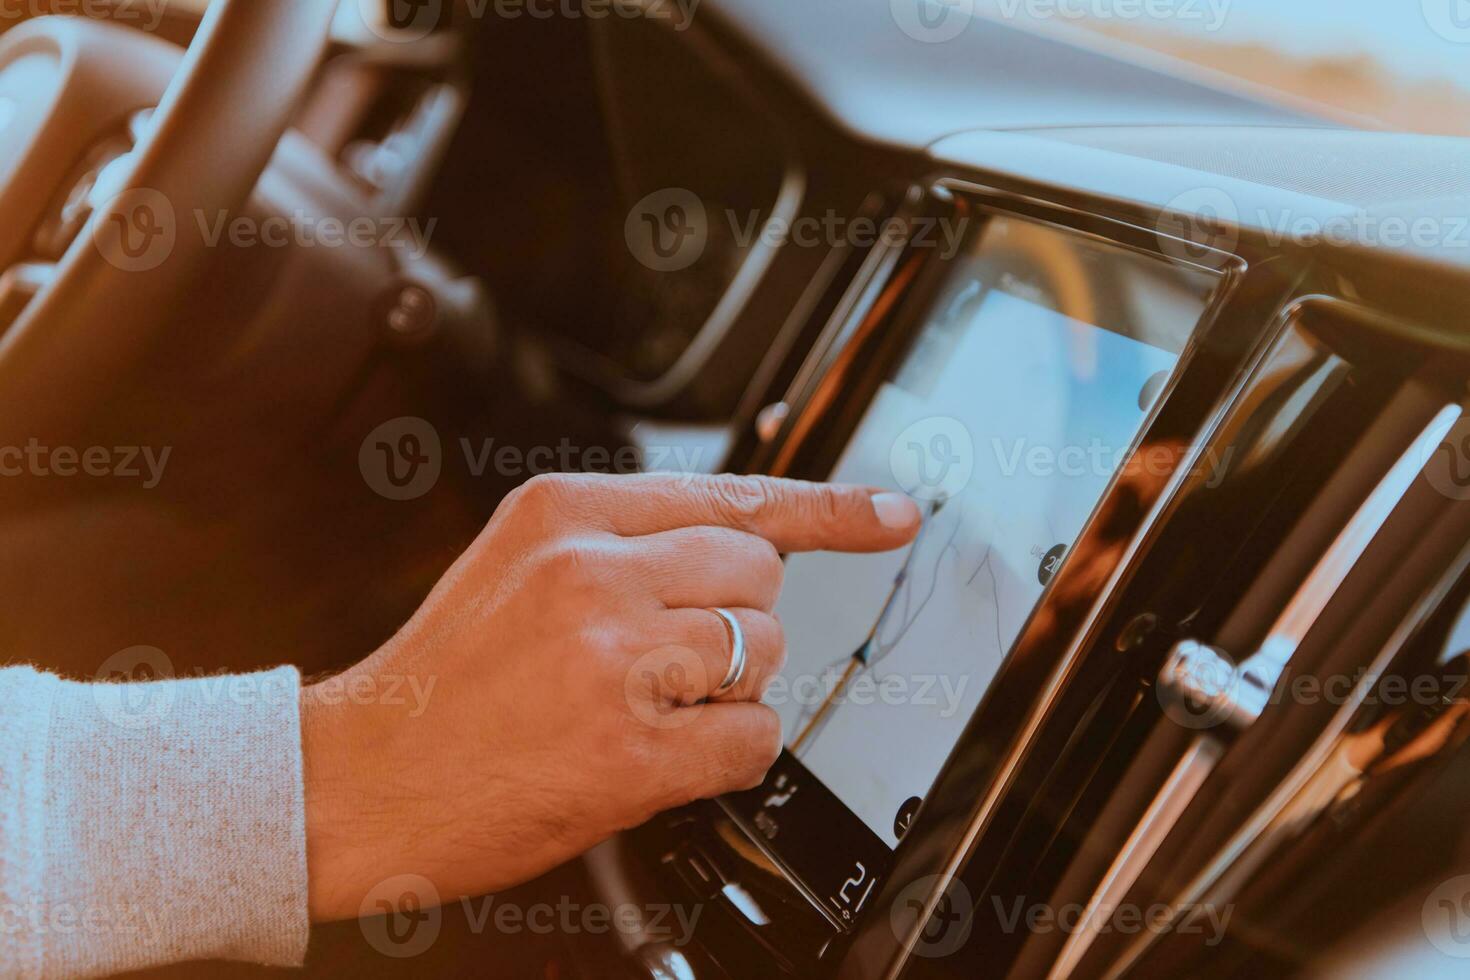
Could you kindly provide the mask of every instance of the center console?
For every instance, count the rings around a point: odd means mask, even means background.
[[[1077,541],[1156,407],[1222,279],[1217,275],[1053,225],[1003,214],[958,210],[969,231],[958,254],[941,262],[931,294],[863,358],[865,378],[848,383],[846,410],[834,412],[796,448],[788,472],[906,492],[920,503],[926,519],[917,541],[904,551],[867,557],[823,553],[791,556],[778,613],[786,629],[791,658],[765,698],[781,715],[788,749],[763,788],[725,801],[726,810],[809,895],[836,928],[848,928],[860,917],[899,845],[923,811],[924,798],[978,709],[1009,651]]]
[[[1321,655],[1365,662],[1376,629],[1400,625],[1414,598],[1442,587],[1459,541],[1438,537],[1382,619],[1345,645],[1321,640],[1361,579],[1390,547],[1391,529],[1467,519],[1460,502],[1423,493],[1423,469],[1460,415],[1470,361],[1424,297],[1394,298],[1392,269],[1237,227],[1224,238],[1205,220],[1170,213],[1167,182],[1140,192],[1142,163],[1113,190],[1047,191],[981,167],[959,168],[887,197],[897,234],[843,260],[847,274],[809,304],[823,316],[810,347],[773,384],[772,403],[739,445],[732,469],[901,490],[918,500],[926,520],[914,544],[890,555],[792,555],[778,612],[786,628],[790,663],[765,697],[781,716],[786,749],[760,788],[665,816],[611,844],[592,859],[626,893],[697,904],[706,914],[697,942],[676,948],[654,936],[632,946],[643,975],[846,977],[1103,976],[1189,934],[1177,925],[1137,939],[1114,929],[1036,926],[1037,909],[1163,907],[1178,913],[1202,869],[1240,867],[1242,829],[1335,718],[1259,696]],[[1077,157],[1075,186],[1100,180],[1086,149],[1072,146],[1044,158]],[[1459,271],[1426,268],[1424,283],[1463,283]],[[1007,143],[1003,156],[1044,167]]]

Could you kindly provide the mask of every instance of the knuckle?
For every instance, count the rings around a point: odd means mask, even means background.
[[[522,484],[513,491],[512,497],[518,505],[532,507],[546,505],[561,495],[564,489],[563,481],[559,474],[539,474]]]
[[[544,476],[536,476],[512,490],[504,499],[497,512],[497,517],[503,517],[518,526],[537,532],[546,531],[551,525],[550,519],[557,506],[551,499],[556,492],[550,480]]]
[[[558,577],[575,580],[590,576],[594,559],[585,543],[578,539],[573,538],[559,540],[546,550],[544,559],[548,568]]]
[[[746,748],[747,766],[744,775],[749,781],[745,788],[753,788],[761,783],[780,755],[782,736],[779,717],[775,711],[764,705],[755,705],[752,714],[750,743]]]
[[[814,519],[820,523],[830,525],[838,523],[844,517],[846,497],[836,488],[826,484],[818,484],[813,486],[809,505]]]
[[[742,725],[741,737],[726,740],[716,747],[716,764],[730,786],[740,790],[752,788],[760,784],[779,754],[779,720],[762,706],[751,706],[751,720]]]
[[[733,477],[718,480],[712,484],[709,490],[715,510],[725,519],[737,526],[748,526],[756,521],[773,506],[777,498],[775,488],[768,480],[761,478],[743,478]]]
[[[760,764],[761,749],[754,744],[741,741],[732,740],[721,743],[715,750],[716,756],[715,765],[719,771],[725,773],[730,784],[741,789],[748,789],[758,784],[759,780],[752,778]]]
[[[771,668],[773,674],[778,673],[785,667],[787,652],[786,639],[784,625],[775,616],[766,616],[764,628],[767,632],[769,648],[771,655]]]
[[[743,530],[720,526],[704,526],[690,529],[693,547],[710,561],[721,564],[731,564],[756,570],[768,570],[771,564],[780,562],[779,552],[765,539]]]
[[[738,543],[735,539],[739,532],[733,532],[728,529],[714,526],[698,526],[687,530],[689,548],[696,554],[707,561],[718,562],[725,560]]]
[[[604,591],[613,587],[617,575],[616,558],[607,546],[595,541],[579,537],[570,537],[557,540],[542,551],[541,562],[547,576],[558,588],[585,588]]]
[[[570,515],[580,501],[592,488],[587,481],[571,474],[553,473],[543,473],[535,476],[519,486],[507,496],[506,501],[517,517],[528,517],[539,520],[544,526],[555,518]]]
[[[685,805],[706,795],[708,791],[708,779],[697,765],[689,765],[687,757],[682,759],[675,756],[667,739],[650,740],[646,763],[637,774],[638,784],[648,787],[647,795],[651,809],[656,813]]]
[[[774,544],[763,538],[755,538],[752,545],[753,554],[751,559],[753,567],[763,580],[773,584],[773,594],[778,594],[784,581],[785,567],[779,551]]]

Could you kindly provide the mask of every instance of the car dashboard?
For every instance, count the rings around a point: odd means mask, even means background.
[[[787,751],[759,789],[662,817],[591,854],[588,866],[610,900],[639,896],[710,909],[691,947],[640,935],[627,948],[646,976],[1020,977],[1297,974],[1344,956],[1397,957],[1464,949],[1436,912],[1463,837],[1434,802],[1454,791],[1463,732],[1461,617],[1467,594],[1465,440],[1470,351],[1460,314],[1470,278],[1470,143],[1351,129],[1217,93],[1193,99],[1190,83],[1158,87],[1120,122],[1116,99],[1090,103],[1066,126],[1032,93],[1032,127],[987,122],[917,142],[915,119],[937,126],[1015,108],[980,89],[939,92],[954,51],[919,91],[912,75],[893,85],[914,101],[907,115],[874,90],[884,73],[843,89],[840,42],[803,62],[790,49],[788,11],[756,2],[720,5],[728,51],[759,45],[772,73],[747,81],[755,92],[800,90],[819,127],[784,121],[801,153],[788,222],[838,211],[841,231],[814,249],[783,242],[747,289],[711,364],[754,380],[733,395],[732,470],[900,488],[919,500],[927,518],[917,544],[896,556],[792,556],[781,607],[791,661],[767,698],[782,716]]]
[[[255,177],[243,229],[346,217],[397,230],[359,248],[227,240],[175,311],[108,425],[183,446],[169,491],[145,498],[156,525],[83,483],[74,520],[37,521],[20,548],[11,644],[62,673],[93,674],[88,657],[138,621],[179,670],[250,670],[290,649],[306,676],[334,673],[391,638],[512,490],[538,473],[672,468],[860,484],[913,497],[924,520],[913,543],[892,553],[787,555],[779,606],[789,660],[764,697],[781,719],[784,752],[758,787],[659,815],[480,909],[582,905],[582,926],[487,938],[466,896],[460,943],[387,952],[356,922],[314,930],[311,969],[460,973],[490,960],[546,977],[851,980],[1460,975],[1470,954],[1470,408],[1470,139],[1394,133],[1080,32],[973,14],[972,0],[643,0],[578,4],[346,0],[287,132]],[[185,2],[160,20],[126,114],[54,195],[34,195],[35,245],[5,278],[7,323],[31,309],[89,218],[101,176],[138,145],[207,3]],[[108,51],[125,25],[41,26]],[[37,512],[64,514],[51,482],[34,495]],[[76,613],[83,584],[100,609]]]
[[[415,362],[453,419],[485,392],[474,424],[558,424],[563,411],[582,429],[705,469],[859,483],[910,494],[926,516],[916,543],[887,556],[791,555],[780,607],[790,661],[766,695],[782,720],[785,751],[759,788],[665,814],[592,850],[576,871],[600,907],[663,912],[617,930],[619,967],[651,978],[1219,977],[1329,973],[1340,963],[1425,975],[1470,954],[1470,867],[1462,867],[1470,580],[1470,340],[1462,316],[1470,281],[1470,140],[1388,133],[1074,34],[1042,32],[909,0],[628,0],[621,16],[484,18],[460,35],[340,39],[276,169],[335,167],[377,212],[433,216],[434,254],[399,271],[459,316],[451,359],[474,383],[415,356],[431,338],[398,336],[384,363]],[[460,525],[477,526],[494,493],[466,478]],[[609,975],[600,949],[585,975]]]

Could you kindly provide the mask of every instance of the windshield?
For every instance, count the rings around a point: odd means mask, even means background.
[[[1123,43],[1178,62],[1175,67],[1188,72],[1203,72],[1280,100],[1312,103],[1332,117],[1366,126],[1410,132],[1470,135],[1470,0],[975,0],[977,10],[992,18],[1036,30],[1063,31],[1104,43]]]

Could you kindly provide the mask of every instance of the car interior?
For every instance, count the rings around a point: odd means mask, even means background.
[[[514,892],[449,907],[432,946],[395,956],[348,922],[314,929],[308,976],[919,980],[982,977],[1460,976],[1470,954],[1470,692],[1463,692],[1470,623],[1470,137],[1393,130],[1082,35],[1034,30],[959,0],[152,0],[36,0],[0,24],[0,407],[3,627],[15,656],[84,679],[123,649],[158,648],[179,675],[296,664],[309,676],[342,669],[390,638],[513,488],[540,472],[736,472],[900,487],[921,503],[926,523],[912,548],[885,556],[793,555],[780,605],[791,661],[767,698],[781,715],[787,749],[760,788],[665,814]],[[602,927],[498,929],[488,902],[636,911]],[[212,963],[149,976],[258,976],[264,969]]]

